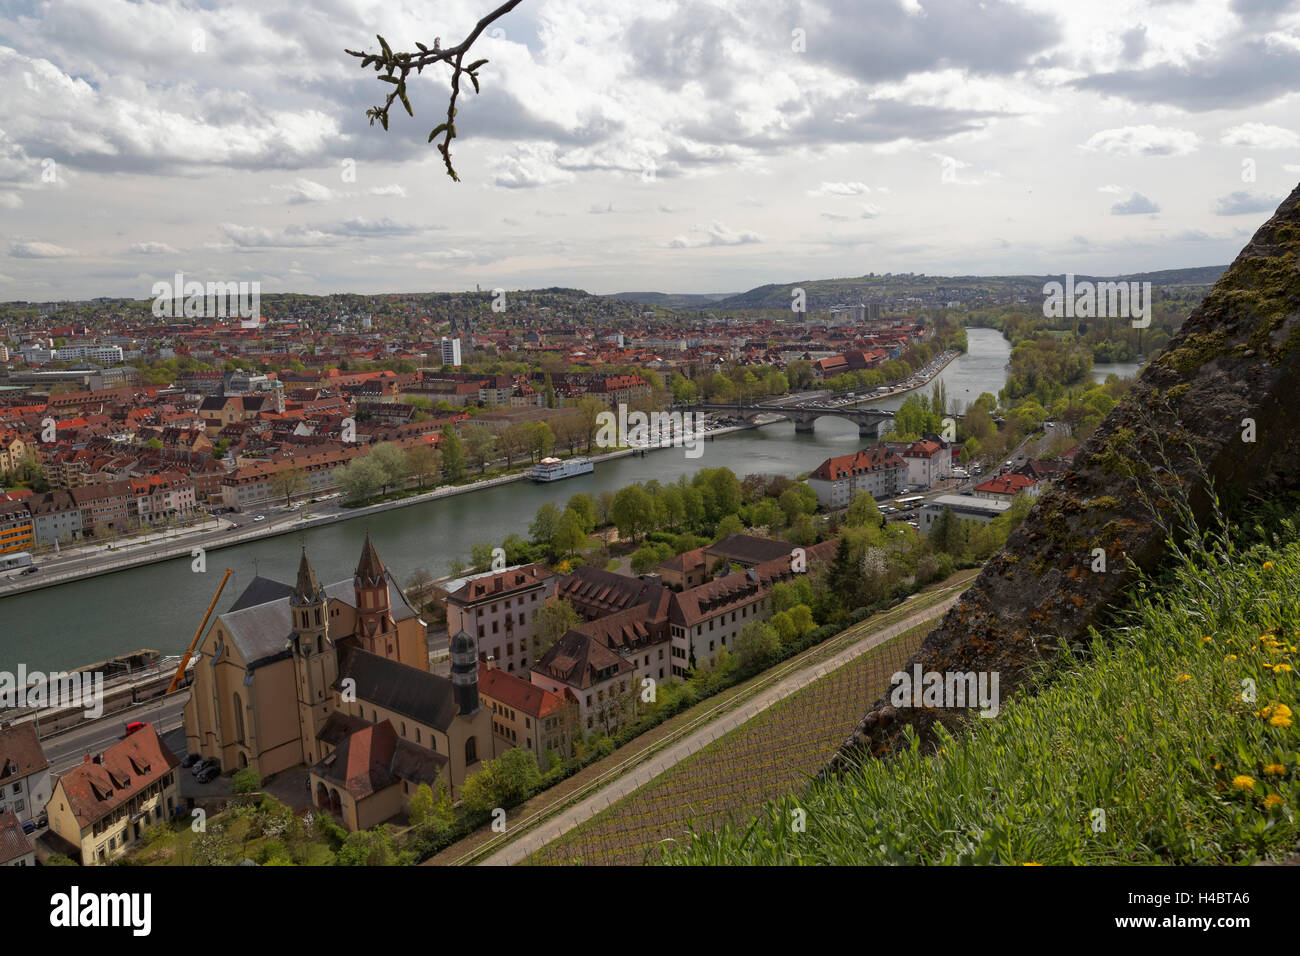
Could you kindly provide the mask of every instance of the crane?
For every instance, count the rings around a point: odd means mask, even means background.
[[[220,596],[229,577],[233,573],[232,569],[227,568],[219,586],[186,653],[182,657],[176,673],[165,694],[171,694],[176,690],[184,676],[185,671],[192,657],[213,610]]]

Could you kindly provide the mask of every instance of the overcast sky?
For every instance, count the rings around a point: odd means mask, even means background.
[[[6,0],[0,7],[0,300],[150,295],[152,283],[180,271],[197,280],[260,280],[263,292],[409,291],[566,285],[597,291],[733,292],[766,283],[905,270],[932,274],[1111,273],[1227,263],[1300,178],[1300,2],[964,0],[526,0],[480,42],[482,94],[463,98],[453,156],[463,181],[451,182],[427,136],[446,111],[445,70],[413,81],[414,120],[395,110],[389,133],[367,125],[365,109],[382,99],[383,86],[342,49],[375,49],[377,31],[396,49],[458,42],[495,0],[158,0]]]

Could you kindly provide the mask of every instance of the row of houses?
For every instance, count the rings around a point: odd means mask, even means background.
[[[179,471],[166,471],[157,474],[43,493],[26,492],[0,501],[0,553],[75,541],[98,530],[117,531],[132,526],[158,525],[170,520],[187,518],[195,513],[197,506],[195,485],[189,476]]]

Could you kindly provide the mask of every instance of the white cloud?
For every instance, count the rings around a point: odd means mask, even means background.
[[[1220,141],[1223,146],[1265,149],[1287,149],[1300,147],[1300,137],[1294,131],[1278,126],[1254,122],[1250,122],[1223,131]]]
[[[17,258],[46,259],[61,258],[77,256],[78,251],[51,243],[36,241],[19,241],[11,243],[10,256]]]
[[[1160,206],[1144,195],[1135,192],[1129,199],[1113,204],[1111,208],[1111,215],[1127,215],[1154,214],[1160,211]]]
[[[152,241],[132,243],[128,250],[133,254],[148,255],[155,255],[162,254],[175,255],[180,253],[175,248],[165,243]]]
[[[669,241],[669,247],[676,249],[742,245],[762,242],[762,236],[752,231],[734,231],[719,221],[715,220],[705,226],[697,226],[691,231],[702,235],[678,236]]]
[[[1159,127],[1152,125],[1140,125],[1102,130],[1089,138],[1082,148],[1089,151],[1103,152],[1122,157],[1143,156],[1174,156],[1190,154],[1196,150],[1200,138],[1192,131],[1171,127]]]
[[[300,177],[288,184],[273,185],[272,189],[289,193],[287,203],[294,204],[328,202],[338,197],[335,191],[321,184],[306,178]]]
[[[807,194],[812,197],[848,197],[865,195],[871,192],[870,187],[860,182],[822,182],[818,189],[808,190]]]

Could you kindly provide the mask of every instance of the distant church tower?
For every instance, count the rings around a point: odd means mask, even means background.
[[[463,629],[450,640],[451,678],[454,690],[454,696],[460,715],[471,715],[480,707],[478,689],[478,660],[476,639],[469,633]]]
[[[354,576],[355,604],[357,611],[356,636],[361,647],[369,652],[394,660],[399,660],[397,629],[391,613],[388,582],[386,569],[367,533],[361,557]]]
[[[293,630],[290,640],[295,662],[300,736],[304,761],[310,764],[318,758],[316,735],[328,717],[333,705],[332,687],[337,678],[338,662],[334,644],[329,634],[329,612],[325,589],[319,583],[303,548],[296,585],[289,599]]]

